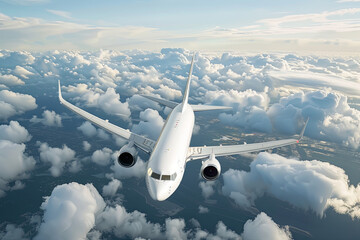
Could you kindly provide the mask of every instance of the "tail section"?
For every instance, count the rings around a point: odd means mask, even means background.
[[[191,65],[189,74],[186,87],[183,98],[182,105],[182,109],[183,111],[188,102],[188,100],[190,89],[191,78],[192,74],[194,61],[195,56],[195,52],[194,55],[193,54]]]

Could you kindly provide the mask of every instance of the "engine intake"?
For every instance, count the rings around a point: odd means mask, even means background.
[[[203,161],[201,169],[201,173],[202,177],[206,180],[212,181],[217,179],[219,176],[221,172],[221,168],[220,164],[213,154],[212,156],[211,154],[210,158],[205,161]]]
[[[118,163],[122,166],[128,168],[129,168],[135,165],[137,158],[137,152],[133,144],[131,143],[128,144],[123,146],[120,150],[118,158]]]

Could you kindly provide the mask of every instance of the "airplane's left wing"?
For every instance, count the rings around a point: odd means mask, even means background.
[[[188,151],[187,160],[188,161],[207,158],[214,153],[215,157],[217,156],[225,156],[241,154],[246,153],[255,152],[272,149],[290,145],[298,143],[302,138],[309,119],[308,118],[300,134],[299,139],[287,139],[271,141],[258,143],[247,144],[235,145],[227,145],[213,146],[193,147],[189,147]]]
[[[107,120],[104,120],[85,111],[70,103],[62,98],[60,83],[60,81],[58,82],[59,88],[59,97],[60,103],[69,109],[87,120],[92,123],[98,126],[111,133],[121,137],[127,140],[134,142],[135,145],[147,153],[151,153],[155,145],[155,141],[142,136],[131,132],[127,129],[124,129],[115,125],[111,123]]]

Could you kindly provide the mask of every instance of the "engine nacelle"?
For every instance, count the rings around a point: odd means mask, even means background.
[[[120,150],[118,158],[118,163],[122,166],[128,168],[132,167],[136,163],[137,157],[137,152],[133,144],[131,143],[124,145]]]
[[[218,160],[216,159],[214,155],[211,155],[210,158],[205,161],[202,162],[201,173],[202,177],[206,180],[212,181],[217,179],[219,176],[221,172],[221,166]]]

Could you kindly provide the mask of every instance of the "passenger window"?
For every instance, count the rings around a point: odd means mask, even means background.
[[[154,172],[152,172],[151,177],[155,179],[159,179],[158,180],[160,179],[160,174],[158,174]]]

